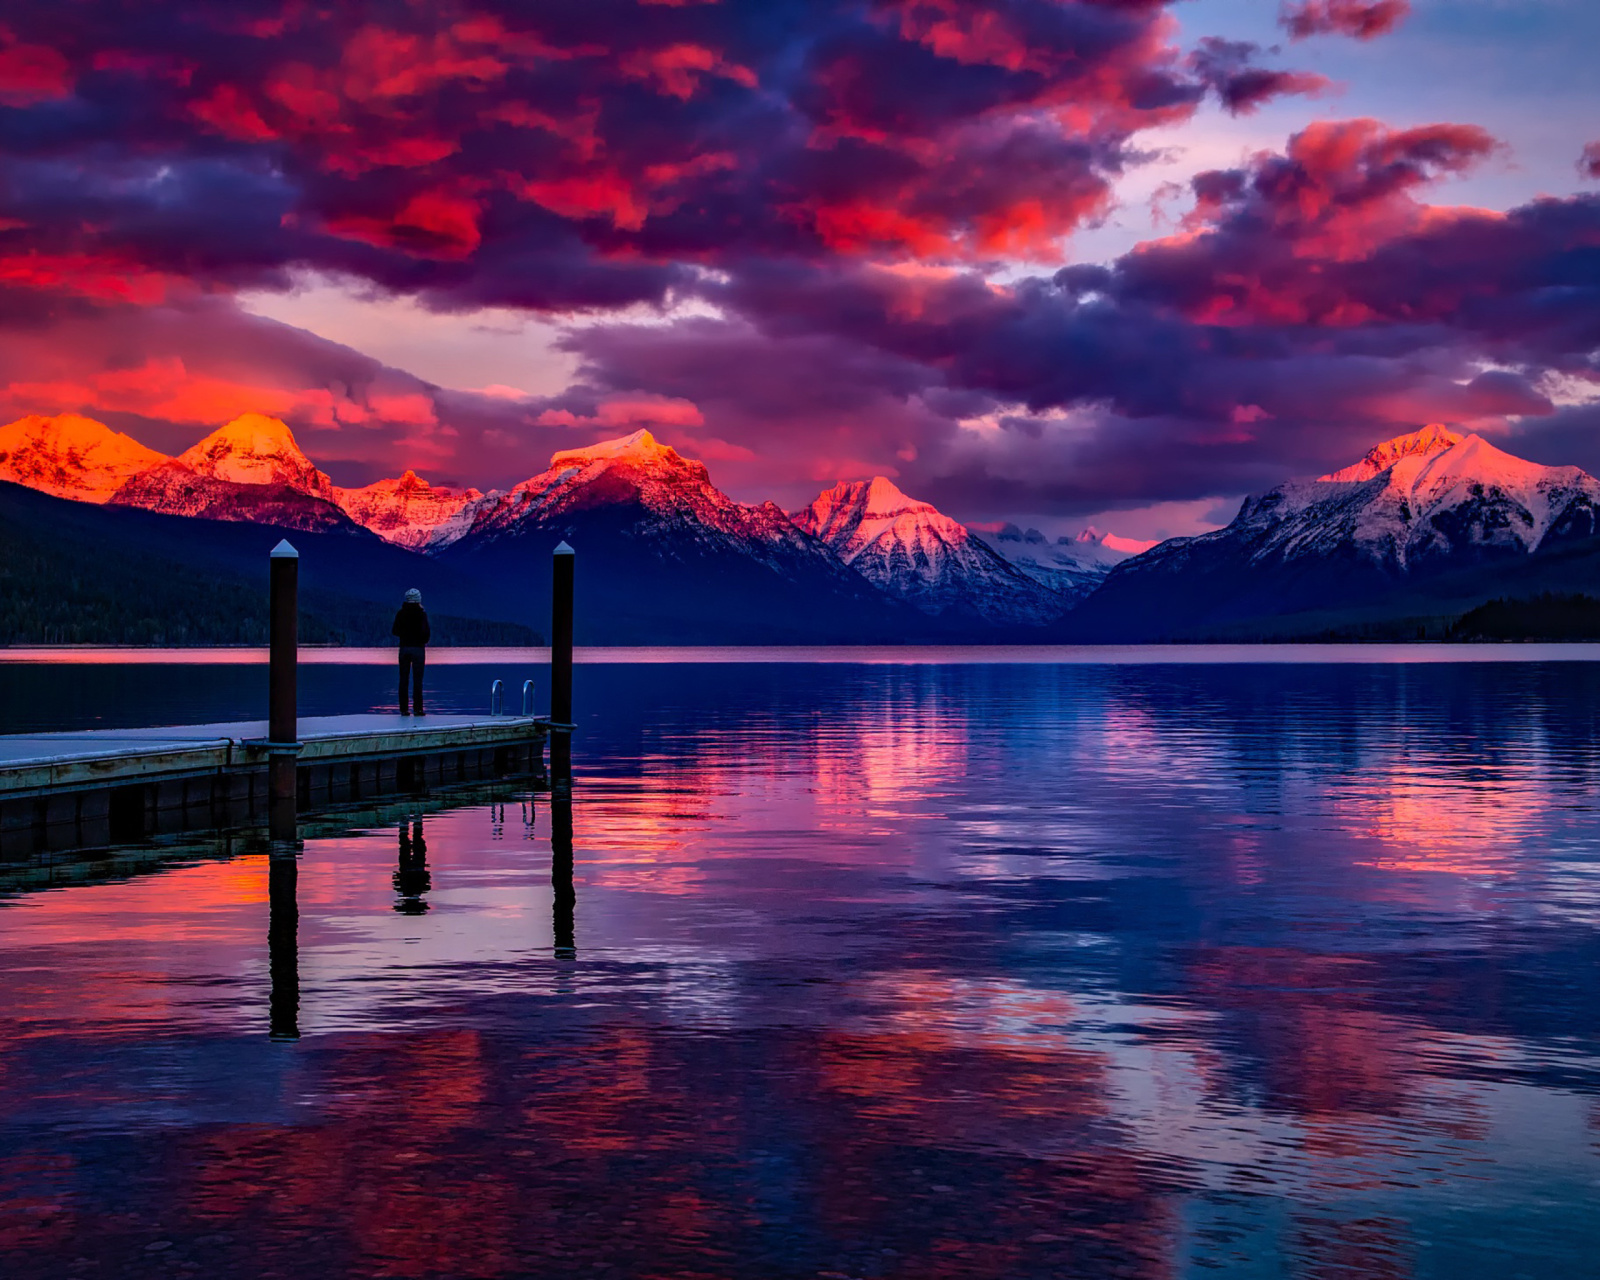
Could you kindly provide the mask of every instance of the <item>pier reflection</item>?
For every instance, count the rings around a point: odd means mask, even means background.
[[[559,959],[576,959],[575,930],[575,904],[572,800],[569,795],[552,799],[551,878],[553,894],[553,936],[554,954]]]
[[[433,887],[427,861],[427,849],[423,819],[419,816],[398,824],[398,863],[393,878],[393,884],[397,897],[393,909],[400,914],[415,916],[426,914],[430,907],[424,896]]]
[[[269,1006],[269,1034],[273,1040],[297,1040],[299,1036],[299,959],[298,860],[293,854],[277,853],[268,859],[269,907],[268,943],[270,987]]]

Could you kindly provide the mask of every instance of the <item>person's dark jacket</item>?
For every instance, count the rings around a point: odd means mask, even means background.
[[[392,632],[402,647],[423,647],[429,642],[431,634],[428,618],[424,609],[419,603],[405,602],[395,617]]]

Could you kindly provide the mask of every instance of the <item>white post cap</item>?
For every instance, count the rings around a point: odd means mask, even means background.
[[[269,558],[298,558],[298,551],[285,539],[279,542],[272,550]]]
[[[567,542],[562,541],[554,551],[553,555],[576,555],[574,550]]]

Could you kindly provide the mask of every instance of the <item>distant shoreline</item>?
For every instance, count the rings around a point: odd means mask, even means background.
[[[1560,641],[1217,643],[1114,645],[619,646],[579,646],[575,661],[588,665],[628,664],[1013,665],[1250,665],[1514,663],[1600,661],[1600,642]],[[264,646],[194,646],[179,648],[136,646],[0,646],[0,664],[265,665],[268,653]],[[536,647],[442,647],[430,649],[429,662],[443,666],[469,666],[501,663],[548,664],[549,649]],[[304,665],[378,666],[394,662],[393,647],[301,646],[300,659]]]

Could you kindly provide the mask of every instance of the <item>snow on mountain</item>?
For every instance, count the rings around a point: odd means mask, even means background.
[[[884,477],[866,481],[843,482],[824,492],[806,509],[793,517],[796,525],[831,548],[847,564],[879,588],[929,615],[974,614],[989,622],[1035,625],[1051,621],[1065,612],[1067,602],[1050,587],[1021,571],[961,524],[926,503],[911,499]]]
[[[551,550],[562,540],[578,548],[582,603],[580,627],[611,637],[611,643],[824,643],[890,641],[928,636],[931,623],[885,596],[817,540],[795,526],[773,502],[751,505],[736,501],[713,487],[707,469],[641,431],[627,437],[553,455],[548,469],[504,494],[491,494],[475,503],[471,529],[438,555],[468,571],[503,580],[536,599],[548,579]]]
[[[300,449],[289,427],[278,419],[250,412],[222,426],[173,460],[198,475],[234,484],[280,486],[329,501],[334,501],[334,488],[328,477],[318,469]]]
[[[1245,503],[1230,528],[1260,535],[1251,561],[1322,554],[1338,549],[1399,573],[1426,565],[1429,561],[1535,551],[1548,537],[1590,536],[1595,528],[1595,509],[1600,503],[1600,482],[1575,467],[1547,467],[1514,457],[1475,435],[1462,436],[1432,427],[1379,445],[1360,462],[1314,481],[1290,483]]]
[[[431,485],[409,469],[398,479],[383,480],[361,488],[335,488],[335,502],[352,520],[390,542],[418,551],[441,548],[457,540],[470,529],[484,495],[476,488],[460,489]]]
[[[103,504],[132,476],[166,461],[165,456],[95,420],[69,413],[51,417],[31,415],[0,427],[0,480],[8,480],[58,497]]]
[[[1114,569],[1085,607],[1084,620],[1127,625],[1139,633],[1202,621],[1350,607],[1448,572],[1520,559],[1600,533],[1600,482],[1577,467],[1547,467],[1509,455],[1476,435],[1463,436],[1432,426],[1378,445],[1359,462],[1313,481],[1294,481],[1245,500],[1235,520],[1224,529],[1191,538],[1172,539]]]
[[[1422,430],[1397,437],[1374,447],[1357,463],[1319,478],[1327,482],[1359,482],[1375,478],[1406,457],[1423,457],[1449,449],[1462,442],[1462,437],[1438,424],[1431,424]]]
[[[1024,530],[1008,522],[995,532],[977,532],[983,541],[1014,567],[1071,602],[1084,598],[1100,585],[1113,566],[1153,545],[1101,534],[1098,530],[1086,529],[1074,537],[1060,537],[1053,541],[1036,529]]]
[[[673,448],[660,443],[645,429],[626,437],[552,455],[550,467],[504,494],[490,496],[475,504],[467,535],[477,542],[490,542],[528,523],[552,526],[575,514],[610,507],[638,509],[637,534],[668,539],[687,539],[678,546],[714,544],[748,558],[772,564],[795,557],[815,561],[827,560],[826,553],[792,526],[785,514],[771,501],[757,506],[737,502],[715,488],[703,463],[682,458]]]
[[[128,480],[112,495],[110,502],[172,514],[317,530],[353,527],[353,523],[337,505],[333,482],[304,455],[285,422],[257,414],[246,414],[223,426],[175,458],[166,460]]]

